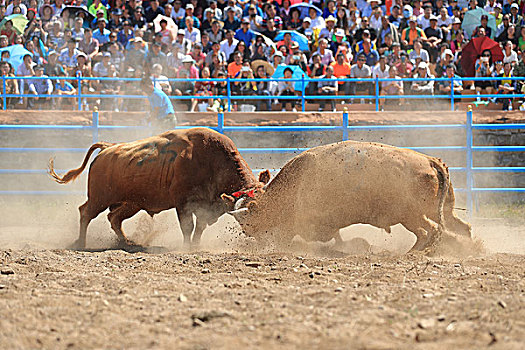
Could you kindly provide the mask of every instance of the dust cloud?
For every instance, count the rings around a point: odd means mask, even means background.
[[[0,175],[1,190],[74,191],[79,195],[5,196],[0,197],[0,248],[5,249],[64,249],[78,237],[79,218],[78,207],[86,201],[84,193],[87,186],[87,169],[73,184],[59,185],[45,174]],[[340,231],[345,245],[336,248],[333,241],[328,243],[306,242],[296,238],[290,248],[292,252],[317,255],[358,254],[377,254],[385,252],[392,254],[405,254],[415,242],[415,236],[400,225],[394,226],[391,233],[368,225],[354,225]],[[124,222],[123,227],[128,237],[137,243],[164,248],[168,250],[182,250],[182,235],[175,210],[170,210],[156,215],[153,219],[143,212]],[[525,254],[525,227],[522,216],[518,215],[510,218],[477,218],[471,221],[474,237],[481,241],[487,253],[504,253]],[[464,134],[437,130],[426,133],[406,131],[375,131],[363,130],[350,133],[350,139],[379,142],[401,146],[458,145],[464,143]],[[202,250],[214,252],[269,252],[242,234],[239,226],[232,216],[224,215],[213,225],[204,231],[201,246]],[[92,133],[74,130],[65,132],[47,131],[37,134],[26,131],[15,132],[1,136],[2,147],[70,147],[87,149],[92,143]],[[259,134],[251,133],[230,135],[239,148],[250,147],[310,147],[338,141],[341,135],[333,132],[313,132],[293,135],[271,133]],[[79,166],[86,152],[60,153],[31,154],[3,153],[0,158],[0,168],[9,169],[44,169],[50,157],[55,157],[55,166],[62,172]],[[88,231],[88,247],[94,249],[110,248],[116,244],[116,236],[110,228],[105,211],[91,222]],[[281,167],[296,154],[262,156],[245,154],[245,158],[253,169]],[[118,142],[134,140],[149,136],[151,131],[144,130],[135,132],[107,131],[101,132],[99,140]],[[464,166],[464,155],[456,152],[445,152],[441,155],[448,166]],[[464,174],[452,173],[452,182],[456,188],[465,185]],[[457,207],[465,208],[465,197],[457,193]],[[514,213],[525,212],[524,204],[514,203]]]

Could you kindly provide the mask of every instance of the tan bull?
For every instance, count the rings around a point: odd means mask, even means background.
[[[470,237],[471,233],[470,225],[458,218],[453,212],[455,200],[448,170],[441,160],[414,151],[381,144],[347,141],[314,148],[299,155],[288,162],[265,189],[257,190],[251,197],[243,196],[236,200],[233,196],[223,195],[226,202],[236,201],[234,215],[247,235],[280,243],[289,242],[296,234],[310,241],[328,241],[332,239],[341,242],[339,229],[355,224],[369,224],[390,232],[391,226],[400,223],[418,237],[413,249],[420,250],[435,242],[445,228],[462,235]]]

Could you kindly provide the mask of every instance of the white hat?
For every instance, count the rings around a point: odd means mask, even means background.
[[[193,3],[192,5],[191,3],[186,5],[186,9],[194,9]]]
[[[344,29],[340,28],[338,28],[335,33],[336,36],[339,36],[344,37],[345,36],[345,32]]]
[[[310,22],[311,24],[311,18],[309,17],[305,17],[303,20],[303,22]]]
[[[428,66],[426,62],[423,61],[419,63],[418,68],[419,69],[428,69]]]
[[[188,55],[187,55],[183,58],[182,63],[193,63],[194,61],[192,57]]]
[[[445,55],[449,55],[453,57],[454,57],[454,55],[452,51],[450,50],[452,49],[445,49],[442,55],[442,58],[444,58],[447,56]]]

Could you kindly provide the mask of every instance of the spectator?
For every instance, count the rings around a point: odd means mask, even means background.
[[[275,21],[271,19],[267,19],[266,24],[266,28],[263,32],[262,30],[262,34],[273,41],[276,36],[277,36],[278,32],[278,31],[275,26]]]
[[[397,29],[395,25],[391,24],[387,16],[383,16],[381,20],[381,26],[378,30],[378,41],[380,45],[380,46],[385,43],[385,38],[389,33],[393,41],[399,43],[400,41],[399,34]]]
[[[504,50],[503,49],[504,56],[503,63],[511,63],[511,66],[516,65],[518,61],[518,57],[516,52],[513,49],[513,45],[512,41],[508,41],[505,43]]]
[[[384,55],[380,56],[379,64],[373,67],[372,70],[372,77],[380,79],[389,78],[390,74],[389,73],[390,68],[387,64],[386,62],[386,58]],[[381,90],[385,88],[387,86],[385,81],[382,81],[380,87],[381,85]]]
[[[3,28],[0,32],[0,35],[2,35],[6,36],[9,43],[9,45],[13,45],[15,41],[16,35],[16,33],[14,29],[13,28],[13,23],[11,20],[7,20],[9,21],[6,21]]]
[[[363,39],[363,46],[362,50],[358,52],[357,56],[364,56],[366,59],[366,63],[369,67],[373,67],[377,62],[379,59],[379,55],[377,51],[372,48],[372,44],[368,38],[364,38],[366,39]]]
[[[350,78],[351,71],[351,67],[349,63],[345,61],[345,56],[343,53],[339,53],[336,57],[336,61],[331,63],[330,66],[332,69],[330,73],[326,72],[325,75],[330,77],[333,75],[339,79],[346,79]],[[350,82],[338,82],[339,87],[340,88],[336,90],[343,91],[346,95],[350,94]],[[336,106],[333,104],[332,109]],[[323,106],[324,109],[324,103]]]
[[[225,35],[226,39],[221,42],[220,47],[220,51],[224,53],[226,57],[227,60],[230,61],[230,56],[235,50],[239,42],[238,40],[234,38],[234,33],[232,30],[228,30]]]
[[[97,20],[97,27],[98,28],[93,31],[93,38],[97,40],[100,46],[108,42],[109,40],[110,31],[106,28],[107,21],[102,18]]]
[[[68,96],[72,96],[76,95],[76,90],[73,85],[64,79],[58,79],[55,85],[54,89],[56,94],[62,96],[60,97],[56,98],[55,103],[56,106],[61,109],[71,109],[75,107],[74,99],[67,97]],[[63,72],[61,72],[57,75],[62,78],[66,77],[66,74]],[[65,97],[61,97],[63,96],[67,96]]]
[[[127,47],[128,44],[130,40],[134,38],[134,32],[132,28],[131,24],[129,20],[127,20],[123,22],[123,29],[118,32],[117,36],[117,40],[123,47]]]
[[[428,52],[424,49],[423,48],[423,44],[420,38],[414,40],[413,50],[411,51],[409,55],[409,59],[413,62],[418,58],[419,58],[424,62],[428,63],[430,61]]]
[[[416,81],[412,82],[411,86],[411,90],[413,94],[418,95],[433,95],[434,91],[434,80],[431,80],[435,77],[429,73],[429,68],[427,62],[420,62],[418,66],[417,72],[413,78],[428,79],[423,81]],[[415,100],[415,103],[426,103],[431,104],[432,100],[433,99],[427,98],[423,99],[419,99]]]
[[[510,9],[510,13],[509,17],[510,23],[515,25],[516,26],[520,26],[524,25],[523,17],[518,13],[519,9],[519,5],[515,2],[511,4]]]
[[[162,90],[162,91],[168,95],[172,93],[172,88],[167,77],[164,75],[162,75],[163,70],[163,66],[157,63],[155,63],[152,67],[152,71],[151,78],[153,82],[155,88]]]
[[[451,50],[449,49],[445,49],[441,57],[441,59],[437,65],[435,70],[438,77],[443,76],[445,75],[447,67],[451,64],[454,68],[454,73],[456,72],[456,68],[453,62],[454,56]]]
[[[88,7],[88,11],[94,16],[96,16],[99,12],[100,10],[103,14],[103,18],[107,20],[108,18],[107,13],[107,9],[105,5],[103,4],[102,4],[101,0],[94,0],[92,4]]]
[[[153,43],[155,44],[151,45],[151,49],[148,53],[145,60],[145,70],[150,72],[154,64],[160,64],[163,68],[163,70],[166,70],[167,62],[167,57],[165,53],[161,51],[161,45],[158,43]]]
[[[266,81],[259,81],[255,83],[256,87],[256,94],[260,96],[271,96],[270,89],[270,82]],[[260,99],[256,100],[256,107],[258,111],[271,111],[271,99],[269,98],[267,99]],[[261,64],[255,67],[256,74],[255,78],[260,79],[267,79],[268,77],[265,64]]]
[[[233,55],[234,61],[229,64],[228,65],[228,76],[231,78],[235,77],[240,71],[243,65],[243,57],[241,53],[237,52]]]
[[[431,58],[431,62],[435,64],[439,51],[439,47],[443,41],[444,37],[442,30],[437,25],[437,17],[431,15],[430,19],[430,23],[429,27],[425,29],[425,36],[427,37],[426,44],[429,50]]]
[[[147,22],[145,17],[144,16],[144,12],[143,8],[139,6],[140,7],[137,7],[133,13],[133,16],[131,20],[131,24],[135,30],[138,29],[143,28],[146,24]]]
[[[36,96],[28,98],[28,108],[33,109],[37,103],[39,109],[46,109],[50,108],[50,97],[45,95],[51,95],[53,91],[53,86],[51,80],[47,78],[47,76],[43,74],[44,72],[44,66],[36,66],[34,72],[37,79],[33,79],[29,81],[28,89],[28,93]]]
[[[159,6],[159,4],[158,0],[150,0],[149,3],[150,7],[146,8],[144,15],[148,23],[152,23],[155,18],[159,15],[164,15],[165,13],[163,8]]]
[[[62,65],[64,70],[69,73],[72,73],[77,64],[77,58],[80,52],[76,47],[77,43],[75,39],[72,38],[68,40],[67,48],[64,48],[60,53],[58,60]]]
[[[455,96],[460,96],[463,90],[463,86],[462,81],[459,76],[455,74],[455,67],[452,63],[446,66],[446,68],[443,77],[453,79],[452,87],[450,81],[439,81],[439,92],[443,94],[450,94],[453,89]],[[457,103],[461,100],[458,98],[453,98]]]
[[[186,29],[184,31],[184,38],[188,40],[192,44],[200,42],[201,40],[200,30],[199,29],[194,27],[193,23],[194,23],[192,17],[186,17],[185,21],[186,25]]]
[[[288,19],[285,23],[286,29],[289,30],[299,30],[299,32],[302,28],[304,32],[304,27],[310,27],[311,21],[310,17],[305,17],[304,20],[301,20],[300,15],[300,11],[297,9],[293,9],[290,13],[291,16]],[[271,21],[271,19],[268,20]]]
[[[15,79],[5,79],[5,94],[19,94],[18,85],[18,81]],[[11,78],[15,76],[11,71],[12,69],[10,64],[6,61],[0,61],[0,72],[3,77],[9,77]],[[7,108],[14,105],[15,101],[15,97],[7,97],[6,100],[7,104],[5,107]],[[4,84],[0,84],[0,93],[4,94]],[[4,107],[3,104],[3,99],[0,99],[0,106]]]
[[[319,81],[318,86],[317,95],[336,95],[338,90],[338,84],[333,74],[334,72],[334,66],[332,65],[327,67],[325,75],[320,76],[321,79],[330,79],[334,81]],[[336,112],[335,99],[323,99],[325,98],[319,100],[319,111],[324,111],[327,102],[329,102],[331,106],[331,111]]]
[[[484,50],[481,55],[476,61],[474,67],[475,65],[475,77],[485,77],[489,78],[492,74],[492,55],[490,50]],[[479,81],[475,81],[475,88],[479,96],[482,90],[486,90],[489,94],[492,93],[492,84],[490,80],[483,80]]]
[[[325,27],[320,30],[319,34],[319,38],[325,38],[330,41],[331,41],[335,33],[335,28],[336,20],[334,16],[329,16],[325,21]]]
[[[235,39],[242,41],[246,44],[246,47],[250,48],[252,42],[255,38],[255,34],[250,28],[250,21],[246,19],[242,20],[241,28],[236,31],[235,35]]]
[[[122,27],[122,18],[121,18],[123,14],[121,9],[119,8],[113,8],[110,12],[111,18],[108,23],[108,29],[112,30],[113,31],[117,31],[121,29]]]
[[[173,2],[173,7],[171,13],[171,17],[175,22],[176,23],[180,23],[180,22],[185,16],[186,12],[184,8],[182,6],[182,2],[181,0],[177,0]]]
[[[295,96],[295,90],[293,81],[283,81],[278,81],[277,91],[279,96]],[[297,99],[279,99],[279,103],[281,103],[283,112],[291,108],[293,112],[297,112],[296,105],[299,103]],[[282,79],[292,79],[293,72],[291,68],[287,67],[284,70]]]
[[[390,95],[388,96],[397,95],[404,95],[404,86],[402,81],[398,80],[401,77],[397,75],[397,70],[395,66],[391,66],[389,69],[389,79],[397,79],[383,82],[381,91],[381,95]],[[386,99],[384,104],[389,104],[389,101],[394,101],[390,99]],[[405,101],[401,98],[397,103],[399,105]]]
[[[325,20],[317,15],[317,11],[313,8],[310,8],[309,11],[309,17],[311,21],[311,28],[314,29],[322,29],[326,27]]]
[[[421,38],[424,42],[427,39],[424,31],[416,26],[416,17],[411,17],[409,21],[409,27],[405,28],[402,32],[401,38],[401,42],[405,49],[413,48],[413,43],[416,38]]]
[[[334,57],[332,51],[328,49],[328,42],[327,40],[323,38],[323,39],[319,40],[319,47],[317,51],[316,52],[320,55],[321,59],[321,63],[324,65],[328,65],[332,63],[334,61]],[[310,63],[312,62],[310,58]]]
[[[74,26],[71,31],[72,31],[72,37],[79,42],[83,40],[84,38],[84,32],[83,23],[83,19],[79,17],[76,17],[74,21]]]
[[[240,20],[235,16],[234,8],[230,7],[226,9],[227,17],[224,22],[224,29],[227,30],[237,31],[240,28],[241,24]]]
[[[512,94],[516,92],[517,88],[517,80],[502,80],[497,82],[498,83],[497,92],[498,95]],[[512,62],[504,62],[503,70],[502,74],[498,75],[498,77],[509,78],[515,76],[512,72]],[[497,100],[503,102],[503,110],[512,110],[512,99],[508,98],[498,98]]]
[[[352,65],[350,75],[351,78],[356,78],[360,79],[371,78],[372,73],[370,68],[366,63],[367,60],[365,54],[358,54],[356,64]],[[369,95],[374,95],[374,85],[369,81],[358,81],[356,82],[351,82],[350,87],[350,94],[355,95],[357,91],[365,91]],[[353,98],[351,102],[353,103]]]
[[[218,20],[213,20],[211,24],[211,29],[207,31],[209,38],[212,43],[216,42],[220,43],[224,38],[224,32],[221,28],[221,22],[217,21]]]

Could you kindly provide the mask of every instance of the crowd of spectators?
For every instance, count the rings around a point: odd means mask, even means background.
[[[152,77],[155,86],[170,95],[194,95],[200,98],[182,100],[190,110],[218,110],[226,102],[211,97],[229,93],[246,96],[246,100],[237,102],[255,106],[259,110],[270,110],[279,102],[282,108],[295,108],[300,102],[295,82],[277,81],[236,82],[227,87],[226,78],[269,78],[284,65],[281,76],[291,78],[297,65],[309,78],[327,78],[335,81],[309,82],[305,91],[310,95],[375,95],[375,84],[368,82],[337,82],[335,78],[423,78],[464,76],[461,61],[463,48],[474,37],[492,37],[504,51],[503,61],[493,61],[490,50],[483,51],[474,63],[475,77],[500,77],[525,76],[525,0],[334,0],[273,0],[8,0],[0,2],[0,19],[19,13],[29,20],[23,32],[16,31],[10,19],[0,29],[0,50],[11,45],[22,45],[30,52],[16,68],[11,64],[9,54],[2,51],[1,71],[4,76],[60,77],[58,80],[45,79],[7,80],[5,87],[7,93],[35,94],[35,98],[9,98],[9,106],[27,103],[28,108],[74,108],[77,101],[73,98],[80,88],[84,94],[123,95],[141,95],[139,83],[135,81],[64,79],[68,77],[140,78],[145,75]],[[522,91],[523,83],[518,81],[478,81],[468,84],[456,80],[452,87],[449,82],[436,82],[429,80],[413,82],[389,81],[380,83],[380,95],[425,94],[449,94],[452,88],[458,96],[465,90],[503,94]],[[100,99],[87,97],[81,103],[87,109],[98,103],[103,110],[144,110],[144,101],[139,99],[105,98]],[[482,15],[478,26],[470,33],[462,29],[465,12],[481,8],[489,15]],[[328,99],[316,101],[322,110],[328,105],[334,110],[336,101]],[[510,99],[497,98],[489,101],[503,103],[503,108],[511,108]],[[223,81],[195,82],[195,78],[217,78]],[[250,99],[250,96],[275,96],[275,99]],[[346,98],[342,103],[364,102]],[[170,81],[169,78],[185,78],[185,81]],[[492,16],[497,26],[488,26]],[[409,103],[400,99],[391,103]],[[61,97],[46,98],[50,93]],[[306,37],[307,48],[300,41]]]

